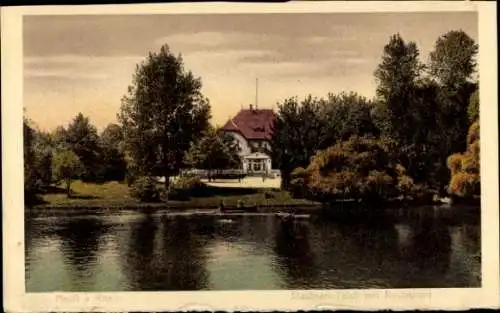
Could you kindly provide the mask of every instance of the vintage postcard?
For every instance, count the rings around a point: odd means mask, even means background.
[[[2,8],[2,139],[5,300],[7,312],[213,311],[279,311],[357,309],[447,309],[494,308],[499,306],[499,250],[498,135],[496,3],[489,2],[294,2],[275,4],[224,4],[220,3]]]

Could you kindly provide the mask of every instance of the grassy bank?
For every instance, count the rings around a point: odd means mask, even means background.
[[[223,200],[225,206],[236,206],[240,200],[244,205],[271,206],[300,206],[317,205],[318,203],[302,199],[293,199],[287,191],[252,188],[240,188],[207,186],[202,193],[192,196],[188,199],[184,200],[172,200],[156,203],[142,203],[130,196],[127,184],[116,182],[110,182],[101,184],[87,183],[76,181],[71,185],[72,193],[72,197],[68,198],[62,188],[54,188],[45,194],[41,195],[42,203],[35,206],[40,208],[61,207],[80,207],[101,208],[117,207],[121,208],[144,207],[194,207],[198,208],[207,207],[218,207]]]

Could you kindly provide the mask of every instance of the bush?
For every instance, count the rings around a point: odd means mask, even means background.
[[[299,167],[294,170],[291,174],[291,178],[289,188],[290,194],[291,192],[292,197],[297,198],[304,198],[306,195],[307,183],[306,181],[307,173],[305,169],[301,167]]]
[[[189,200],[190,197],[204,190],[206,186],[200,179],[199,177],[185,176],[181,176],[171,185],[169,189],[164,195],[167,198],[171,200],[177,200],[182,201]]]
[[[160,200],[160,195],[159,191],[157,187],[156,180],[152,177],[147,176],[145,177],[140,177],[134,180],[130,187],[130,195],[135,198],[143,202],[154,202]]]
[[[412,182],[410,180],[398,181],[399,177],[404,175],[406,171],[401,165],[395,165],[386,143],[369,136],[363,137],[353,136],[349,140],[340,142],[333,146],[319,152],[314,156],[306,170],[300,169],[294,172],[292,186],[305,185],[307,197],[321,201],[332,201],[342,199],[358,199],[368,201],[388,200],[396,196],[399,189],[411,189]]]
[[[191,189],[195,189],[204,188],[206,185],[201,181],[199,177],[189,177],[181,176],[172,184],[172,188],[177,189],[185,189],[183,190]]]
[[[470,126],[467,138],[467,150],[463,153],[451,155],[448,159],[448,167],[451,172],[451,177],[448,188],[449,194],[454,197],[465,198],[472,198],[480,195],[480,143],[479,122],[477,121]]]

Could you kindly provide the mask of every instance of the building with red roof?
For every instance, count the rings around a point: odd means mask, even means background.
[[[259,174],[270,173],[272,166],[270,153],[271,149],[270,141],[272,136],[272,130],[276,115],[272,109],[258,109],[250,105],[249,109],[242,109],[236,116],[229,120],[220,130],[226,133],[231,134],[237,143],[239,150],[240,157],[242,158],[243,170],[249,174],[254,173]]]

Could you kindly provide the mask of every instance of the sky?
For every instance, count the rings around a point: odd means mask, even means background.
[[[25,16],[23,26],[24,80],[24,102],[26,115],[41,129],[50,131],[61,125],[66,126],[77,113],[83,112],[100,131],[109,123],[115,122],[121,100],[131,82],[136,64],[141,62],[150,51],[158,51],[163,44],[168,44],[173,53],[182,55],[186,69],[202,79],[204,95],[209,98],[212,109],[212,123],[222,125],[243,107],[256,102],[256,77],[259,81],[258,108],[276,108],[276,104],[289,97],[325,96],[330,92],[355,91],[369,98],[374,96],[376,87],[373,73],[380,62],[383,48],[393,34],[400,33],[405,41],[415,41],[420,50],[422,61],[427,60],[437,38],[448,31],[462,29],[477,42],[477,14],[466,12],[446,13],[285,13],[281,14],[121,15]]]

